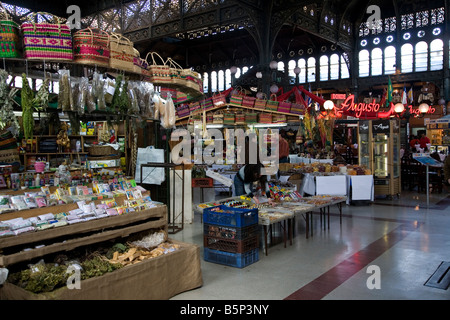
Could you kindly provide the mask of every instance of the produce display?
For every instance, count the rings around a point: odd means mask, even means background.
[[[328,163],[315,162],[310,164],[302,163],[293,164],[292,168],[287,171],[293,173],[312,173],[331,174],[329,175],[336,174],[361,175],[372,175],[372,171],[364,166],[354,165],[345,165],[343,164],[335,165]]]
[[[23,195],[4,195],[0,196],[1,210],[8,212],[18,210],[24,210],[54,205],[58,203],[76,203],[78,207],[67,212],[61,212],[56,214],[50,213],[43,214],[25,219],[21,217],[0,221],[0,237],[15,236],[27,232],[32,232],[98,219],[140,211],[152,208],[156,206],[149,196],[142,196],[142,187],[129,188],[115,194],[106,191],[97,195],[91,194],[82,194],[86,188],[80,186],[78,190],[79,194],[69,195],[67,190],[59,188],[52,194],[48,192],[48,187],[42,187],[40,192],[27,192]],[[114,197],[121,194],[127,196],[122,205],[118,205]],[[94,200],[101,199],[100,203],[95,204]]]
[[[61,287],[67,286],[67,282],[72,274],[74,269],[80,270],[81,280],[92,278],[120,269],[128,265],[138,263],[142,261],[160,256],[178,250],[181,246],[168,242],[166,232],[161,230],[156,232],[151,232],[146,236],[141,239],[124,243],[116,243],[108,247],[84,248],[80,248],[70,252],[70,254],[59,254],[47,261],[42,260],[35,264],[30,264],[27,269],[18,271],[13,270],[8,277],[7,281],[28,291],[35,293],[50,292]],[[145,242],[145,246],[141,245]]]

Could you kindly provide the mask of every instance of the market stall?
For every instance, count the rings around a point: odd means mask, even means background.
[[[2,201],[2,213],[0,217],[0,266],[10,274],[7,280],[0,288],[0,299],[97,299],[104,300],[127,299],[167,299],[181,292],[201,286],[202,282],[198,246],[171,240],[168,236],[167,207],[163,204],[152,201],[148,193],[138,186],[121,191],[74,195],[61,188],[26,189],[0,194]],[[77,266],[81,266],[79,277],[75,274],[75,284],[67,282],[66,270],[76,270]],[[78,285],[80,290],[70,290],[71,285]],[[30,278],[31,269],[34,273]]]

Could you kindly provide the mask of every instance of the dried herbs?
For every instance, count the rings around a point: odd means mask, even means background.
[[[69,70],[59,70],[60,75],[59,84],[58,105],[59,108],[63,111],[70,111],[72,107],[73,103],[73,97],[71,93],[70,74]]]
[[[20,132],[20,126],[16,117],[13,111],[13,98],[19,89],[13,88],[10,90],[6,81],[8,77],[8,73],[4,70],[0,68],[0,129],[4,129],[10,126],[10,130],[14,136],[18,136]]]
[[[22,74],[22,86],[21,97],[22,113],[24,133],[25,139],[31,139],[33,136],[34,123],[33,114],[33,100],[34,96],[33,92],[30,87],[28,80],[25,74]]]

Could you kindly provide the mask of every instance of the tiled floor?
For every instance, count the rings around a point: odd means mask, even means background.
[[[376,199],[373,204],[360,206],[344,205],[342,224],[340,224],[337,207],[331,207],[330,229],[323,230],[318,215],[314,215],[314,236],[305,239],[305,220],[296,218],[295,233],[292,245],[280,243],[270,245],[267,256],[259,248],[259,261],[241,269],[203,261],[203,226],[197,213],[194,218],[194,223],[185,225],[184,230],[169,236],[174,239],[200,245],[203,282],[202,287],[176,295],[172,300],[316,300],[344,300],[450,300],[450,289],[444,290],[423,285],[434,272],[442,261],[450,261],[450,194],[445,192],[440,194],[430,194],[428,208],[425,194],[403,191],[399,199]]]

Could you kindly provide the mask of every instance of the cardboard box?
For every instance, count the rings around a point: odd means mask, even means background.
[[[180,244],[181,248],[173,252],[137,263],[98,277],[82,280],[79,289],[69,289],[65,287],[46,293],[35,294],[9,283],[5,283],[0,289],[0,300],[19,300],[165,300],[185,291],[197,288],[203,285],[200,264],[200,248],[196,245],[170,240],[171,242]]]
[[[298,174],[296,173],[297,174],[292,174],[288,179],[289,182],[296,186],[296,191],[302,190],[301,189],[301,187],[303,180],[302,174]]]

